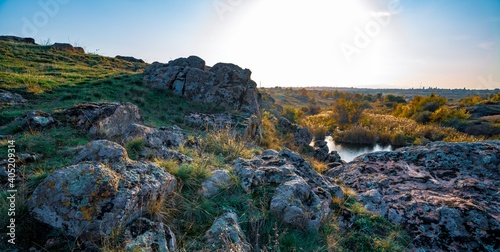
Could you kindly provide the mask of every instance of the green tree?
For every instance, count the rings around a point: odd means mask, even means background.
[[[334,118],[340,126],[345,126],[349,124],[356,124],[361,117],[362,113],[364,109],[363,102],[350,99],[343,97],[338,99],[337,99],[332,108]]]

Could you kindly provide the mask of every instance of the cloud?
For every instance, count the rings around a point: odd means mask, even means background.
[[[486,50],[490,50],[494,49],[495,45],[495,42],[494,42],[488,41],[490,42],[483,42],[478,45],[481,48]]]

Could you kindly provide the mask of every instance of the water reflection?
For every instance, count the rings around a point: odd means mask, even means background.
[[[386,146],[382,146],[378,144],[372,145],[368,145],[346,144],[336,144],[333,140],[331,136],[327,136],[325,140],[326,141],[330,151],[334,150],[338,152],[341,158],[347,162],[350,162],[356,157],[363,154],[379,151],[391,151],[395,149],[390,145]]]

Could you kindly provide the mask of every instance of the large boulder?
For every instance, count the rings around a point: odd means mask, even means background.
[[[124,134],[131,124],[136,123],[143,123],[143,118],[141,115],[138,107],[130,103],[86,103],[77,105],[60,113],[70,123],[86,131],[91,135],[98,137],[104,137],[108,139],[118,139]]]
[[[360,156],[335,172],[344,183],[357,191],[360,199],[368,210],[381,215],[393,222],[403,225],[415,238],[412,245],[416,251],[500,251],[500,195],[497,190],[500,186],[500,140],[468,143],[450,143],[436,142],[424,146],[403,148],[390,152],[379,152]]]
[[[155,63],[147,67],[144,73],[144,80],[151,85],[155,87],[168,89],[179,95],[196,102],[221,106],[225,108],[255,115],[259,114],[260,104],[260,93],[258,92],[256,83],[250,78],[251,74],[250,70],[241,68],[233,64],[223,63],[219,63],[211,67],[205,66],[205,62],[200,58],[195,56],[191,56],[187,58],[181,58],[171,61],[167,64]]]
[[[281,216],[285,222],[296,227],[311,230],[318,230],[320,225],[329,215],[332,198],[343,198],[343,193],[341,188],[334,184],[333,180],[323,176],[317,173],[310,164],[299,155],[285,148],[279,153],[273,150],[266,150],[259,156],[251,160],[239,159],[235,161],[235,171],[237,175],[241,180],[241,184],[245,191],[249,193],[255,188],[261,186],[272,186],[277,188],[275,193],[271,201],[270,210],[275,213]]]
[[[173,193],[177,183],[174,177],[157,165],[147,162],[137,162],[128,159],[125,149],[119,145],[105,140],[100,140],[88,144],[82,151],[77,160],[77,164],[56,171],[39,184],[29,200],[28,205],[31,215],[36,219],[62,231],[71,236],[89,240],[101,239],[111,234],[114,229],[128,225],[144,215],[149,214],[148,209]]]

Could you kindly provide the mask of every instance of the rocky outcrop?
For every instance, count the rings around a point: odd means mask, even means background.
[[[67,52],[72,53],[85,54],[85,52],[83,48],[81,47],[73,47],[71,44],[67,43],[55,43],[49,47],[53,50]]]
[[[224,251],[247,252],[251,252],[251,245],[247,242],[246,237],[240,227],[238,223],[238,219],[236,213],[229,212],[224,214],[216,219],[211,227],[205,235],[206,243],[206,247],[210,249],[215,249],[215,251]]]
[[[75,165],[56,171],[45,179],[35,190],[28,203],[31,215],[36,219],[64,232],[69,235],[87,240],[99,239],[108,235],[117,227],[133,225],[133,221],[142,221],[140,218],[147,214],[151,205],[173,193],[177,183],[175,178],[158,166],[148,162],[138,162],[128,159],[126,150],[118,144],[105,140],[90,142],[81,152],[77,159]],[[153,224],[155,230],[161,233],[160,227]],[[131,232],[135,238],[142,234]]]
[[[22,104],[27,102],[28,101],[21,96],[21,95],[14,93],[12,93],[6,90],[0,89],[0,105],[15,105]]]
[[[138,107],[130,103],[83,103],[62,112],[61,111],[62,117],[71,124],[86,131],[91,135],[98,137],[104,137],[108,139],[115,139],[123,135],[131,124],[143,122],[143,118],[141,115]]]
[[[360,199],[368,210],[381,215],[393,222],[403,225],[416,238],[411,245],[418,251],[500,251],[500,196],[497,191],[500,186],[500,141],[488,141],[486,142],[460,143],[446,143],[438,142],[418,147],[408,147],[389,152],[378,152],[361,156],[335,172],[344,183],[357,191]]]
[[[256,187],[261,186],[273,186],[277,188],[270,204],[270,210],[283,218],[284,222],[296,227],[311,230],[318,230],[320,225],[327,217],[330,212],[330,208],[333,197],[338,198],[343,198],[343,193],[341,188],[333,183],[333,179],[331,180],[317,173],[310,164],[297,154],[287,149],[277,152],[273,150],[266,150],[259,156],[250,160],[238,159],[235,163],[235,171],[237,175],[241,180],[241,184],[245,191],[250,192]]]
[[[255,115],[260,114],[259,109],[260,94],[257,89],[256,83],[250,79],[251,71],[247,69],[243,69],[233,64],[223,63],[219,63],[211,67],[206,66],[204,60],[195,56],[191,56],[187,58],[181,58],[171,61],[168,64],[154,63],[145,69],[144,76],[144,80],[151,85],[155,87],[168,89],[179,95],[196,102],[206,104],[212,104],[226,108],[231,110],[235,110]]]
[[[0,36],[0,41],[5,41],[17,43],[23,43],[36,45],[35,40],[32,38],[25,38],[14,36]]]
[[[114,57],[117,59],[118,59],[126,61],[133,63],[145,63],[142,59],[138,59],[134,57],[128,56],[124,56],[118,55]]]

